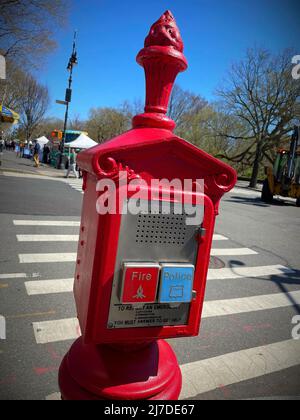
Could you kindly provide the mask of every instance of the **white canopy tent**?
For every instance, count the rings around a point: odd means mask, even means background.
[[[87,149],[97,145],[99,143],[97,143],[86,135],[82,133],[77,139],[72,142],[65,144],[65,147],[76,149]]]
[[[49,144],[49,140],[44,136],[41,137],[35,140],[40,144],[41,148],[43,148],[48,142]]]

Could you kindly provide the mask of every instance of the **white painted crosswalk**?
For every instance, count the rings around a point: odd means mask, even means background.
[[[76,262],[77,253],[63,253],[65,254],[57,253],[48,253],[44,254],[40,253],[34,254],[19,254],[19,259],[20,263],[50,263],[57,262],[55,263],[62,262]],[[247,248],[238,248],[235,254],[234,249],[211,249],[211,256],[228,256],[255,255],[258,253]],[[56,241],[53,237],[51,241]],[[60,241],[63,241],[61,238]],[[68,242],[68,240],[64,241]]]
[[[9,273],[7,274],[0,274],[0,279],[2,280],[9,279],[26,278],[27,276],[27,274],[25,273]]]
[[[34,322],[33,324],[33,328],[37,344],[44,344],[68,340],[73,340],[81,336],[80,328],[78,322],[78,321],[75,317],[70,319],[64,319],[52,321]]]
[[[220,234],[214,234],[213,236],[213,240],[216,241],[226,241],[229,239],[225,236]]]
[[[213,269],[208,269],[208,280],[222,280],[229,279],[246,278],[250,278],[272,276],[282,276],[295,274],[295,270],[281,265],[270,265],[268,266],[256,266],[252,267],[234,266],[229,268]]]
[[[189,399],[213,390],[256,378],[273,373],[281,371],[300,364],[300,340],[289,340],[235,352],[208,359],[182,365],[181,369],[183,377],[183,386],[180,399]]]
[[[247,248],[220,248],[222,249],[217,248],[219,249],[212,249],[211,251],[211,255],[214,256],[234,256],[251,255],[255,255],[258,253],[257,252],[251,249]]]
[[[76,261],[77,253],[37,253],[33,254],[19,254],[19,262],[22,264],[43,263],[57,263],[70,262],[74,262]]]
[[[52,294],[61,293],[72,292],[73,288],[74,280],[73,278],[67,278],[65,279],[60,279],[32,281],[25,282],[26,291],[28,295],[35,295]]]
[[[300,291],[295,292],[273,294],[235,299],[209,301],[205,302],[202,317],[203,319],[233,315],[244,313],[255,312],[266,310],[275,309],[296,305],[300,305]],[[38,344],[47,343],[51,343],[64,340],[74,339],[78,337],[79,325],[77,318],[68,318],[70,319],[47,321],[39,322],[33,324],[36,339]],[[44,289],[39,284],[38,289],[34,289],[34,285],[30,285],[29,292],[40,291],[43,293]],[[71,288],[71,282],[68,281],[69,288]],[[60,287],[58,283],[57,287]],[[49,286],[47,286],[49,292]]]
[[[64,182],[68,185],[73,189],[81,193],[82,194],[84,193],[82,189],[83,180],[82,179],[70,178],[69,178],[61,180]]]
[[[55,235],[51,234],[45,235],[40,234],[28,235],[24,235],[18,234],[20,235],[16,235],[18,241],[21,242],[77,242],[79,239],[79,235]],[[224,241],[229,239],[221,235],[217,234],[213,236],[213,241]],[[249,254],[250,255],[256,254],[256,252],[252,250],[245,248],[245,255]],[[69,226],[71,225],[62,224],[60,225],[51,223],[47,226]],[[71,226],[78,226],[77,223]],[[233,250],[230,252],[234,252],[234,248]],[[238,254],[233,254],[236,255]],[[242,255],[244,254],[239,254]]]
[[[202,318],[216,317],[251,312],[256,312],[264,310],[276,309],[289,306],[300,305],[300,291],[295,291],[297,292],[282,293],[247,297],[243,298],[209,301],[205,302]]]
[[[292,340],[286,340],[284,341],[225,354],[215,357],[194,362],[180,365],[182,376],[182,388],[180,396],[180,400],[187,400],[209,392],[213,391],[246,381],[259,378],[265,375],[276,373],[296,366],[300,364],[300,341]],[[61,400],[60,392],[50,394],[44,398],[47,400]]]
[[[19,262],[23,267],[19,273],[5,274],[0,274],[0,279],[16,279],[23,280],[28,299],[36,299],[40,296],[60,294],[65,294],[71,299],[74,281],[71,272],[64,278],[43,278],[40,273],[37,277],[22,272],[31,270],[37,264],[75,263],[77,256],[75,249],[79,238],[78,231],[80,224],[79,220],[45,220],[31,218],[27,220],[13,220],[16,228],[16,238],[22,251],[18,254]],[[283,370],[293,366],[300,365],[300,341],[290,340],[269,344],[262,347],[254,347],[219,356],[182,365],[183,380],[182,399],[195,397],[199,395],[219,388]],[[250,248],[231,245],[231,239],[217,232],[213,238],[214,244],[211,255],[217,257],[233,257],[241,263],[232,265],[228,262],[224,268],[210,268],[208,272],[209,285],[214,288],[214,281],[221,280],[228,284],[232,280],[237,279],[251,288],[252,277],[265,279],[294,277],[296,271],[286,266],[279,264],[260,265],[253,262],[259,256],[258,252]],[[296,305],[300,306],[300,290],[249,296],[233,297],[228,299],[206,300],[203,309],[203,320],[224,319],[230,316],[241,314],[262,314],[262,319],[264,311],[274,311],[284,308],[294,309]],[[78,320],[74,317],[60,319],[49,320],[39,319],[33,323],[33,334],[37,345],[42,345],[74,340],[80,336],[80,329]],[[65,244],[72,248],[72,252],[58,252],[60,244]],[[30,247],[36,247],[39,242],[43,248],[43,252],[34,252]],[[252,257],[252,266],[246,265],[243,261],[243,256],[247,262]],[[59,227],[57,233],[53,228]],[[75,228],[70,232],[70,227]],[[34,230],[38,226],[38,232]]]
[[[38,234],[36,235],[16,235],[18,241],[21,242],[78,242],[79,238],[79,235],[54,235],[48,234],[50,235],[44,235]]]
[[[5,274],[0,274],[0,280],[6,280],[21,279],[34,278],[38,278],[40,277],[40,273],[29,273],[31,274],[25,273],[9,273]]]
[[[68,227],[75,227],[80,226],[80,222],[78,221],[74,221],[54,220],[14,220],[13,222],[15,226],[37,226],[41,227],[42,226],[47,227],[51,226]]]

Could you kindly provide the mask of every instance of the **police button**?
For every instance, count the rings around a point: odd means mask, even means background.
[[[121,303],[125,304],[148,303],[154,303],[156,300],[159,277],[160,269],[160,265],[153,263],[123,263],[123,277],[121,295]]]
[[[192,297],[194,277],[194,272],[195,270],[194,265],[186,264],[161,264],[161,279],[159,297],[159,303],[188,303],[192,301]]]

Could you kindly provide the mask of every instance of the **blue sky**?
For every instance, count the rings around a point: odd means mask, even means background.
[[[181,87],[195,92],[210,100],[214,98],[214,90],[222,80],[232,63],[241,59],[249,47],[257,46],[266,48],[275,53],[285,48],[292,48],[300,55],[300,0],[151,0],[147,2],[134,0],[70,0],[72,5],[69,25],[57,33],[58,49],[48,59],[47,64],[39,75],[40,80],[49,87],[52,102],[48,114],[62,118],[64,114],[64,106],[54,104],[56,99],[63,99],[68,77],[66,66],[71,52],[73,31],[78,29],[78,54],[79,64],[74,71],[73,94],[70,112],[71,117],[77,114],[82,118],[86,118],[91,107],[118,106],[125,100],[144,99],[144,76],[142,68],[135,63],[135,56],[141,48],[151,25],[165,10],[170,9],[176,18],[185,46],[184,52],[189,64],[188,70],[180,75],[177,80]]]

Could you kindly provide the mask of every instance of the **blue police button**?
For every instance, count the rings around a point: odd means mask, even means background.
[[[160,289],[159,298],[159,303],[186,303],[192,301],[192,296],[194,276],[194,271],[195,269],[193,265],[185,264],[162,264],[161,275]]]

